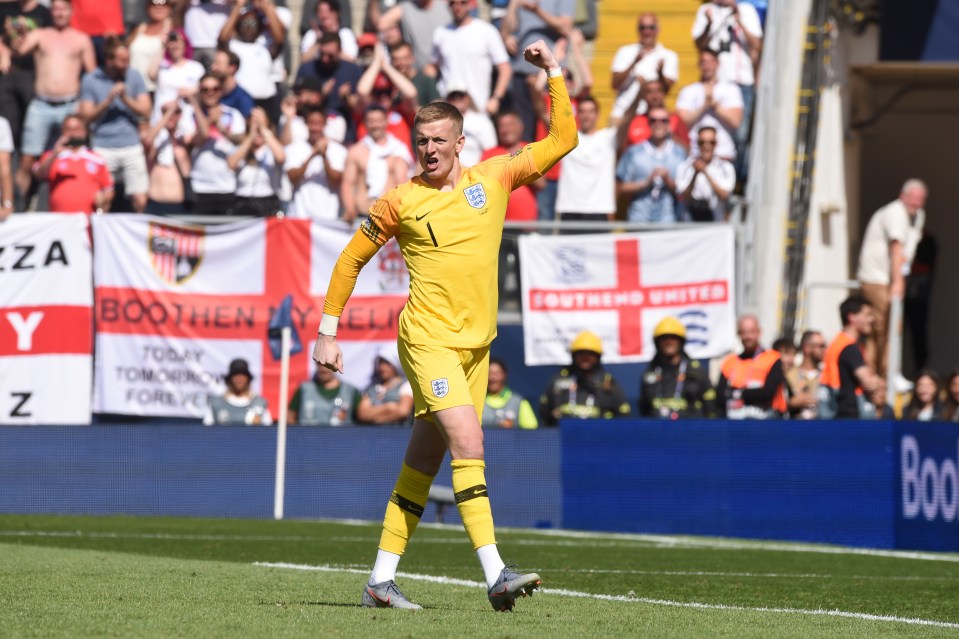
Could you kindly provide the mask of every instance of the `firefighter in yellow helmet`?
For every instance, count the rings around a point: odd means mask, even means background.
[[[653,334],[656,353],[641,380],[638,407],[641,416],[672,419],[716,416],[716,393],[709,380],[707,370],[697,361],[692,359],[685,353],[686,329],[680,320],[674,317],[666,317],[657,324]]]
[[[621,387],[610,373],[603,368],[600,360],[603,352],[602,340],[594,332],[584,331],[576,336],[570,345],[572,364],[562,369],[552,377],[541,399],[541,412],[543,425],[556,426],[561,418],[595,419],[629,416],[630,406]]]

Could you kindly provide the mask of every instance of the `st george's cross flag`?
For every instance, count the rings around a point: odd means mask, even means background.
[[[186,417],[202,417],[210,395],[224,393],[224,378],[231,360],[242,357],[249,362],[255,390],[266,397],[274,414],[279,413],[279,363],[271,356],[268,326],[286,296],[291,295],[290,318],[303,340],[303,350],[291,358],[290,392],[312,376],[315,366],[311,358],[327,285],[336,260],[353,233],[344,225],[312,225],[306,220],[272,218],[201,227],[144,215],[114,215],[94,218],[95,260],[96,358],[94,392],[94,411],[117,414]],[[398,316],[407,298],[409,277],[395,241],[390,243],[365,267],[339,325],[338,340],[344,352],[346,381],[363,389],[369,382],[377,347],[396,340]]]
[[[89,424],[91,417],[92,349],[93,345],[91,259],[87,216],[80,214],[53,214],[13,215],[0,225],[0,424]]]
[[[648,362],[655,353],[652,334],[657,323],[667,316],[675,316],[685,325],[687,334],[686,351],[692,358],[711,358],[733,351],[735,332],[733,232],[727,225],[716,225],[686,229],[627,234],[549,236],[525,235],[519,241],[521,271],[525,357],[526,365],[569,364],[569,344],[581,330],[592,330],[604,343],[603,361],[609,363]]]

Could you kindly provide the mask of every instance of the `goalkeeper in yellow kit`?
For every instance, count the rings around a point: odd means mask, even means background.
[[[381,197],[370,209],[368,217],[339,257],[330,280],[313,359],[320,365],[343,372],[342,352],[335,340],[337,325],[360,270],[390,237],[396,237],[410,273],[410,295],[399,322],[399,351],[402,364],[413,389],[415,421],[401,470],[386,510],[378,554],[362,599],[364,607],[421,608],[405,597],[394,582],[398,564],[426,506],[430,486],[448,449],[451,455],[453,490],[462,521],[485,573],[489,600],[496,611],[511,610],[517,597],[529,594],[541,583],[537,574],[521,574],[503,563],[496,545],[492,514],[486,488],[483,437],[480,421],[488,378],[489,346],[496,334],[498,256],[507,203],[511,190],[537,180],[577,145],[577,129],[560,67],[544,41],[537,41],[524,50],[526,61],[547,71],[551,105],[548,137],[507,155],[495,157],[468,169],[461,166],[458,156],[465,143],[459,110],[442,101],[421,108],[414,119],[414,137],[421,173]]]

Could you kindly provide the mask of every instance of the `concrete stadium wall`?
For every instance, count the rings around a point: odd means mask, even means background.
[[[958,432],[954,425],[889,422],[666,422],[619,420],[565,422],[561,428],[535,431],[487,430],[487,481],[498,526],[721,536],[818,542],[881,548],[959,551]],[[276,429],[179,425],[110,425],[89,427],[0,427],[0,512],[68,514],[272,518]],[[380,519],[407,441],[407,428],[292,428],[288,434],[286,517]],[[450,486],[450,470],[445,463],[435,484]],[[442,521],[460,523],[456,508],[450,507]],[[437,521],[436,504],[429,505],[423,521]]]

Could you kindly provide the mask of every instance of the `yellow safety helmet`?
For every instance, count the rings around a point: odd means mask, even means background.
[[[593,332],[587,330],[579,333],[570,344],[570,351],[574,353],[578,351],[590,351],[602,356],[603,351],[603,347],[601,338]]]
[[[686,338],[686,331],[685,327],[679,319],[670,316],[665,318],[658,323],[654,330],[654,339],[667,335],[673,335],[685,340]]]

